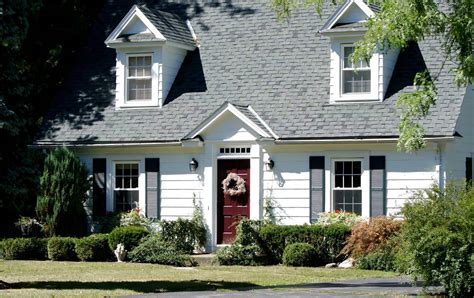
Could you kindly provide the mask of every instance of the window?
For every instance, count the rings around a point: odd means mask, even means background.
[[[362,173],[361,166],[361,161],[334,161],[334,171],[333,194],[334,206],[335,210],[338,210],[355,213],[361,216],[362,210],[362,200],[361,177]]]
[[[220,153],[223,154],[249,154],[251,150],[251,148],[249,147],[224,147],[220,148]]]
[[[115,207],[115,211],[127,211],[132,209],[138,207],[139,197],[138,178],[139,180],[139,166],[137,162],[122,162],[115,164],[115,184],[114,189]]]
[[[127,95],[127,101],[152,101],[152,58],[150,54],[145,56],[129,56],[128,59],[127,87],[128,88]]]
[[[371,76],[370,65],[365,61],[360,60],[355,64],[352,63],[350,59],[351,54],[354,52],[354,46],[349,46],[343,45],[342,48],[343,52],[342,71],[342,94],[353,93],[371,93]]]

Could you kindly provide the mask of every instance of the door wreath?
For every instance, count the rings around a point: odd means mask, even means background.
[[[232,196],[237,196],[246,193],[245,180],[235,173],[229,173],[226,178],[222,181],[222,188],[224,192],[224,194]]]

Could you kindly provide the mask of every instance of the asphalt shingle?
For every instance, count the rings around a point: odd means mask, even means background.
[[[383,102],[335,104],[329,104],[330,39],[317,33],[337,7],[329,5],[323,9],[321,17],[310,9],[296,11],[288,21],[278,22],[267,0],[251,1],[191,1],[147,1],[148,10],[170,13],[182,21],[189,18],[200,41],[201,47],[188,53],[162,108],[115,110],[115,50],[106,48],[104,40],[136,1],[109,0],[91,36],[88,45],[78,53],[77,64],[59,93],[56,102],[47,116],[37,141],[64,143],[70,142],[91,143],[169,141],[181,139],[210,115],[225,102],[252,107],[281,139],[305,138],[345,138],[394,137],[398,135],[399,113],[395,105],[399,95],[412,90],[413,78],[416,72],[427,68],[437,75],[443,62],[439,58],[441,43],[437,38],[430,38],[411,46],[399,56],[386,97]],[[436,105],[422,122],[429,136],[452,136],[466,89],[456,87],[450,69],[454,66],[448,61],[439,75],[437,85],[439,97]]]

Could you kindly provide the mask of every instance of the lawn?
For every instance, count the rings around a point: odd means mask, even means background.
[[[350,269],[302,268],[293,268],[281,266],[254,267],[226,266],[211,266],[192,268],[177,268],[159,265],[126,263],[99,263],[35,261],[0,261],[0,280],[8,283],[13,288],[0,290],[0,296],[69,296],[73,295],[88,296],[108,296],[157,292],[241,289],[252,287],[265,286],[276,287],[286,285],[335,281],[346,279],[353,279],[394,276],[394,273]]]

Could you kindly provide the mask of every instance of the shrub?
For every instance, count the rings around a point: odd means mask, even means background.
[[[120,222],[120,226],[136,226],[143,227],[149,229],[151,224],[151,220],[147,218],[142,214],[139,212],[142,211],[138,208],[134,208],[134,209],[121,213]]]
[[[119,243],[122,243],[127,251],[130,252],[137,246],[139,245],[143,238],[147,236],[149,233],[145,228],[141,227],[133,226],[128,227],[119,227],[114,229],[109,235],[108,243],[111,250],[114,251]]]
[[[166,221],[164,220],[160,222],[161,232],[161,237],[163,241],[168,242],[174,243],[176,245],[177,249],[188,254],[192,253],[195,247],[199,245],[198,243],[203,241],[198,239],[198,234],[202,233],[201,228],[201,226],[192,220],[179,218],[177,220],[171,221]],[[199,237],[203,236],[201,235]]]
[[[414,270],[412,274],[421,276],[428,284],[440,284],[444,286],[450,296],[468,297],[472,295],[474,290],[474,273],[469,261],[474,253],[474,189],[461,185],[448,184],[443,191],[436,186],[426,191],[416,194],[409,203],[402,208],[402,213],[405,218],[405,223],[402,229],[402,234],[406,251],[411,258]]]
[[[387,245],[387,244],[391,238],[397,236],[400,232],[402,221],[387,217],[373,217],[367,222],[362,222],[354,226],[350,236],[342,251],[343,254],[350,255],[355,258],[368,254],[382,248]]]
[[[182,267],[192,265],[194,265],[194,263],[188,255],[183,254],[183,252],[178,250],[173,243],[163,241],[158,235],[152,235],[147,237],[143,242],[132,250],[129,255],[129,259],[133,262],[146,263],[153,263],[167,265],[177,266]]]
[[[36,210],[38,216],[43,225],[45,233],[50,236],[80,236],[86,234],[86,218],[83,203],[86,198],[86,193],[90,187],[88,180],[88,172],[86,167],[73,152],[65,148],[57,148],[50,153],[45,160],[44,169],[40,182],[40,194],[37,201]]]
[[[75,250],[78,258],[82,261],[107,261],[112,259],[112,252],[110,249],[108,242],[109,236],[106,234],[95,234],[76,240]]]
[[[66,261],[77,260],[77,256],[75,252],[75,239],[67,237],[53,237],[48,240],[47,246],[48,254],[48,258],[54,261]]]
[[[317,263],[319,264],[333,262],[339,260],[339,254],[344,245],[346,238],[350,233],[350,227],[340,224],[333,224],[331,225],[297,225],[289,226],[267,225],[261,227],[260,236],[265,246],[265,251],[268,252],[272,262],[277,263],[282,262],[282,257],[285,247],[289,244],[301,242],[310,244],[315,248],[319,259]]]
[[[361,256],[356,260],[356,264],[358,268],[368,270],[396,271],[397,271],[396,260],[396,255],[394,250],[388,246],[382,248]]]
[[[321,224],[325,225],[332,224],[344,224],[351,227],[358,223],[363,221],[364,219],[360,216],[354,213],[341,211],[337,211],[335,212],[331,212],[319,213],[317,220],[317,224]]]
[[[7,260],[45,260],[47,257],[47,239],[37,238],[12,238],[10,239],[6,239],[0,242],[0,257]]]
[[[206,226],[204,221],[204,217],[202,209],[202,206],[196,201],[196,197],[194,193],[193,194],[193,208],[194,206],[191,222],[193,223],[194,235],[195,242],[194,244],[196,248],[204,248],[206,244],[207,240],[207,231]]]
[[[109,233],[115,228],[120,226],[120,223],[121,213],[108,213],[104,216],[97,216],[96,219],[101,233]]]
[[[15,225],[20,231],[22,236],[29,237],[36,237],[41,236],[42,227],[41,225],[36,219],[24,216],[21,216],[15,224]]]
[[[288,245],[287,245],[284,251],[283,256],[283,264],[289,266],[301,267],[303,266],[307,267],[314,266],[316,263],[318,258],[316,250],[313,246],[307,243],[293,243]]]
[[[265,264],[267,259],[266,256],[262,255],[262,249],[257,245],[248,245],[244,246],[239,244],[232,244],[231,246],[225,247],[217,251],[215,260],[221,265],[231,265],[252,266],[261,265]]]
[[[251,245],[261,245],[262,241],[260,235],[260,231],[263,225],[264,225],[263,221],[255,220],[251,220],[246,218],[242,218],[239,222],[236,228],[236,238],[234,242],[235,244],[244,245],[242,246]]]

